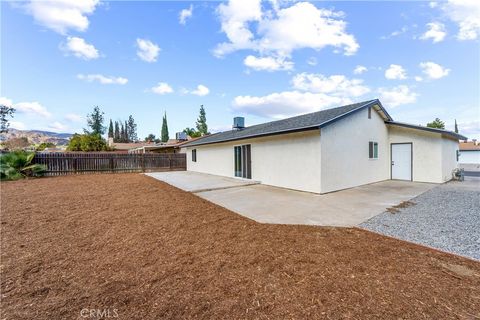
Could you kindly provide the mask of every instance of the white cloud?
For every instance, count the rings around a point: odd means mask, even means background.
[[[173,88],[167,83],[163,82],[159,82],[157,85],[157,86],[151,88],[151,90],[152,92],[157,94],[162,95],[175,92],[174,91]]]
[[[190,5],[188,9],[184,9],[180,11],[179,16],[179,23],[185,26],[187,19],[191,18],[191,17],[193,13],[193,5]]]
[[[20,130],[24,130],[26,129],[26,125],[22,122],[18,121],[9,121],[10,125],[10,127],[16,129]]]
[[[250,96],[248,95],[235,97],[232,103],[233,109],[240,112],[271,118],[283,118],[300,114],[317,111],[335,106],[352,103],[352,98],[356,98],[370,92],[370,89],[363,84],[363,80],[359,79],[349,79],[342,75],[325,76],[321,74],[301,73],[294,76],[291,81],[293,87],[292,91],[275,92],[264,96]]]
[[[313,66],[317,65],[318,62],[316,58],[315,57],[311,57],[307,60],[307,64]]]
[[[83,80],[88,82],[92,82],[96,81],[102,84],[118,84],[123,85],[127,83],[128,79],[121,77],[106,76],[99,74],[87,74],[89,75],[78,74],[77,77],[78,79]]]
[[[11,107],[13,104],[12,100],[5,97],[0,97],[0,105],[3,105],[7,107]]]
[[[331,96],[323,93],[317,93],[293,91],[286,91],[284,92],[274,93],[264,96],[236,96],[232,104],[234,110],[244,113],[251,114],[263,117],[274,118],[279,119],[301,114],[317,111],[335,106],[351,103],[351,99]]]
[[[406,71],[401,65],[391,64],[387,70],[385,72],[385,78],[392,80],[397,79],[397,80],[401,80],[406,79]]]
[[[85,119],[83,117],[79,115],[74,113],[70,113],[70,114],[65,115],[65,119],[71,122],[81,122]]]
[[[254,70],[258,71],[263,70],[270,71],[289,70],[293,70],[293,62],[288,60],[289,59],[278,57],[280,58],[270,57],[256,57],[252,55],[248,55],[244,60],[244,64],[248,67]]]
[[[198,85],[196,89],[190,92],[191,94],[199,96],[204,96],[208,95],[210,91],[209,88],[201,84],[199,85]]]
[[[472,40],[477,39],[480,34],[480,1],[476,0],[449,0],[448,2],[442,5],[442,9],[447,17],[454,22],[458,24],[459,30],[457,37],[460,40]]]
[[[38,116],[45,117],[47,118],[51,116],[51,112],[48,112],[47,108],[43,106],[38,102],[19,102],[21,103],[16,103],[12,106],[16,109],[17,112],[32,115]]]
[[[419,82],[423,81],[423,78],[420,76],[415,76],[414,80],[415,78],[415,81]]]
[[[89,24],[88,15],[92,14],[100,1],[96,0],[51,0],[45,1],[31,0],[24,7],[27,12],[34,17],[35,21],[40,24],[61,34],[66,34],[68,30],[83,31],[87,30]]]
[[[450,69],[448,69],[440,65],[433,62],[423,62],[419,65],[422,70],[423,73],[430,79],[439,79],[444,77],[448,75],[450,71]]]
[[[329,94],[333,96],[348,98],[353,97],[358,97],[370,92],[369,88],[363,85],[363,80],[359,79],[349,79],[343,75],[334,75],[327,77],[321,74],[314,74],[302,73],[294,76],[292,80],[293,87],[298,90]]]
[[[137,52],[137,56],[143,60],[143,61],[150,62],[156,62],[157,60],[158,55],[161,49],[160,50],[159,46],[152,42],[150,40],[137,38],[136,40],[137,48],[138,48]]]
[[[390,107],[392,108],[400,105],[413,103],[416,102],[416,97],[417,99],[418,94],[410,90],[408,86],[404,85],[400,85],[392,88],[380,88],[378,91],[380,95],[380,99],[387,108]]]
[[[48,125],[48,128],[51,130],[55,131],[60,132],[68,130],[68,126],[65,125],[57,121],[54,122]]]
[[[480,120],[473,120],[471,121],[459,121],[458,123],[459,133],[460,133],[467,136],[467,137],[471,139],[474,138],[480,139]],[[454,130],[453,126],[449,129]]]
[[[438,3],[434,1],[430,1],[432,2],[429,2],[429,7],[432,8],[436,8],[438,5]]]
[[[395,37],[396,37],[405,33],[408,31],[408,27],[407,26],[403,26],[400,30],[397,30],[390,33],[390,34],[386,36],[382,36],[381,38],[382,40],[389,39]]]
[[[444,24],[437,22],[431,22],[426,25],[428,29],[425,33],[420,36],[420,39],[425,40],[432,39],[433,43],[437,43],[443,41],[447,33],[446,33]]]
[[[67,43],[61,45],[61,49],[67,53],[72,54],[77,57],[86,60],[98,59],[100,55],[98,50],[91,44],[88,44],[84,39],[77,37],[67,37]]]
[[[357,65],[354,70],[353,73],[356,74],[361,74],[369,70],[364,66],[360,65]]]
[[[343,13],[319,8],[308,2],[298,2],[289,7],[280,8],[276,1],[268,2],[273,8],[262,11],[262,4],[260,0],[245,1],[241,0],[231,0],[226,4],[220,4],[217,9],[221,22],[222,30],[230,41],[218,44],[213,53],[217,56],[222,56],[237,50],[247,49],[256,51],[263,55],[289,58],[292,51],[304,48],[319,50],[327,46],[332,46],[338,49],[343,49],[345,55],[352,55],[358,50],[359,46],[354,36],[346,32],[346,23],[343,19]],[[257,28],[251,27],[254,22]]]

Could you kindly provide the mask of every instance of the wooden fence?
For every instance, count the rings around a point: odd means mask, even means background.
[[[46,176],[51,176],[72,174],[95,173],[139,172],[160,171],[186,170],[186,155],[178,153],[176,154],[157,154],[153,153],[149,154],[132,154],[71,152],[73,153],[37,153],[33,159],[33,163],[43,164],[47,166]]]

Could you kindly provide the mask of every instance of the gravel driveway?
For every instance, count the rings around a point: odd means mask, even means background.
[[[465,182],[450,182],[439,186],[426,192],[411,200],[415,205],[401,209],[396,213],[385,212],[363,223],[360,227],[386,235],[405,240],[422,244],[475,259],[480,261],[480,178],[467,176]]]

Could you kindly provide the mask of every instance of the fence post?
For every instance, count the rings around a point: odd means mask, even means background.
[[[73,164],[74,172],[76,175],[77,171],[77,158],[73,158]]]
[[[114,158],[112,154],[110,157],[110,168],[112,173],[116,172],[114,170]]]
[[[145,172],[145,155],[143,152],[141,155],[141,162],[142,172]]]

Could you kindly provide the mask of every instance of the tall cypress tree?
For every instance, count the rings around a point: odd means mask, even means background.
[[[120,142],[120,130],[118,121],[115,121],[114,132],[114,142]]]
[[[120,137],[119,142],[126,142],[125,139],[125,129],[123,123],[119,124],[121,125],[120,128]]]
[[[114,132],[113,123],[111,119],[110,118],[108,133],[108,138],[114,138]]]
[[[455,118],[455,133],[458,133],[459,132],[457,122]]]
[[[125,142],[128,142],[126,143],[130,142],[129,134],[128,129],[128,124],[126,120],[124,122],[124,129],[125,127],[124,134],[124,138]]]
[[[130,141],[136,141],[138,140],[137,133],[137,126],[132,115],[130,115],[128,121],[128,130],[127,130]]]
[[[208,130],[208,126],[206,122],[206,113],[204,108],[202,104],[200,107],[199,118],[197,119],[196,126],[197,130],[201,135],[205,135],[209,134]]]
[[[163,142],[167,142],[169,139],[168,125],[167,120],[166,111],[165,113],[162,122],[161,137],[161,141]]]

